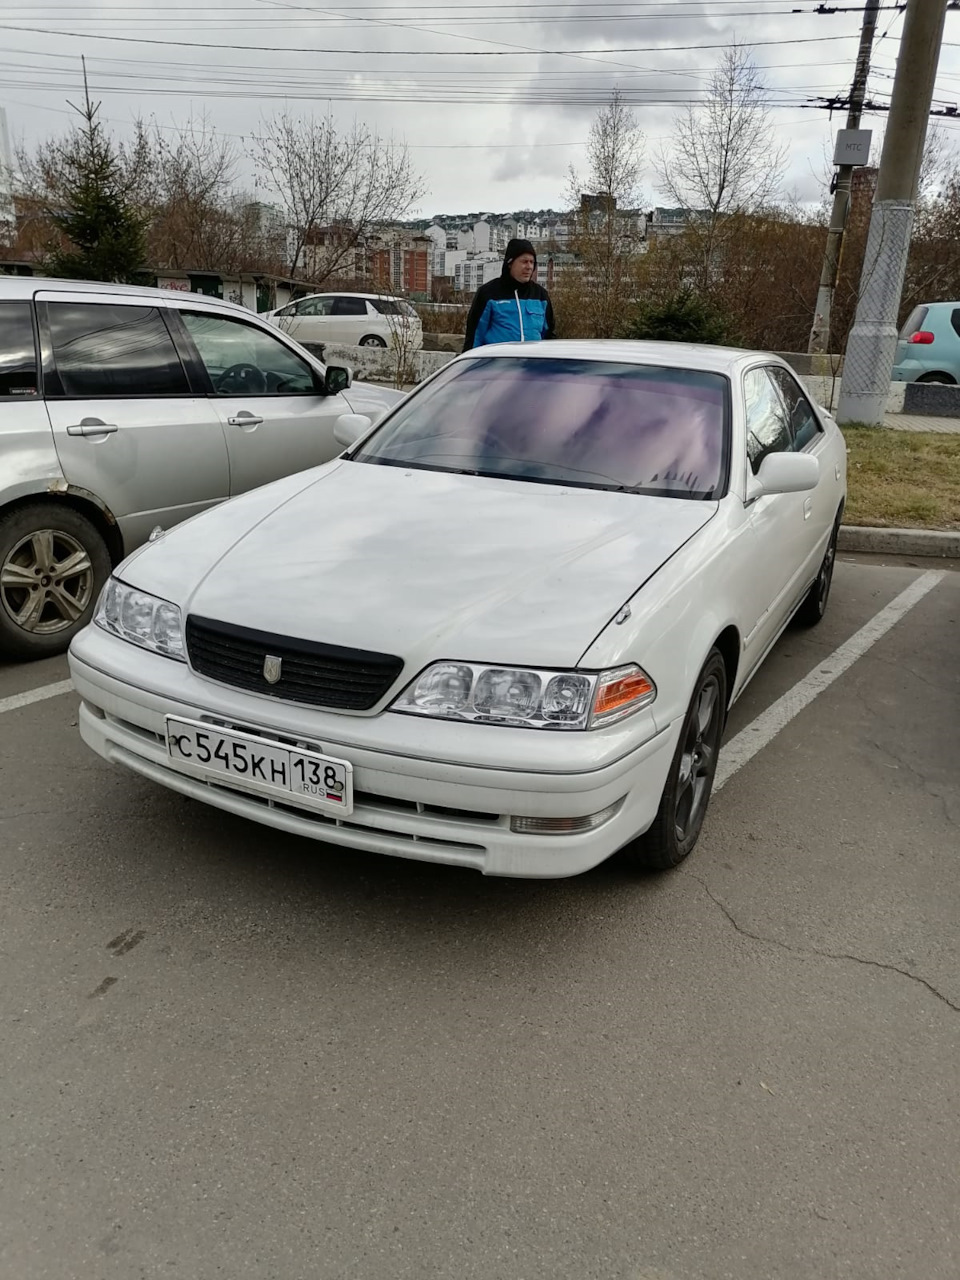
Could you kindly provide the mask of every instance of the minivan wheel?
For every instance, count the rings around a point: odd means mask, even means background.
[[[387,348],[387,343],[383,338],[377,335],[366,335],[359,343],[360,347]]]
[[[624,847],[618,855],[643,872],[664,871],[677,866],[693,849],[700,834],[713,785],[727,709],[727,674],[723,656],[713,648],[699,674],[685,718],[655,820],[647,832]]]
[[[11,511],[0,519],[0,653],[9,658],[38,659],[64,652],[73,636],[91,621],[99,591],[111,572],[111,561],[105,542],[91,522],[71,507],[39,503]]]

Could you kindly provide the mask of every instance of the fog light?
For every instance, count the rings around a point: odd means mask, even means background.
[[[622,798],[597,813],[580,817],[512,817],[510,823],[511,831],[518,834],[563,835],[582,833],[596,829],[616,815],[623,803]]]

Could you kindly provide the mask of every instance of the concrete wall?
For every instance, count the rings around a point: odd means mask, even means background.
[[[346,347],[328,344],[324,347],[310,347],[319,358],[329,362],[349,365],[358,379],[396,385],[396,356],[387,349]],[[840,390],[840,374],[827,376],[811,372],[811,368],[824,367],[816,361],[829,359],[829,357],[811,357],[794,353],[778,353],[794,368],[812,398],[827,410],[834,411],[838,405]],[[938,411],[941,416],[960,416],[960,387],[891,383],[887,414],[905,413],[905,395],[920,392],[948,393],[937,398],[944,406],[948,400],[954,409],[948,413],[943,406]],[[421,351],[411,357],[412,367],[404,385],[418,384],[448,363],[458,354],[463,339],[457,335],[448,335],[455,350]],[[910,413],[935,412],[930,409],[911,409]]]

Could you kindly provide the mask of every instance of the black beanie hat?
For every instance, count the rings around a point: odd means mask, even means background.
[[[532,255],[536,266],[537,258],[536,251],[530,241],[525,239],[510,239],[505,252],[503,268],[503,274],[506,275],[509,271],[510,264],[517,258],[526,254]]]

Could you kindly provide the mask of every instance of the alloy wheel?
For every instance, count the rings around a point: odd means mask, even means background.
[[[18,627],[34,635],[52,635],[74,626],[89,606],[95,586],[95,574],[90,555],[81,543],[64,531],[47,528],[35,530],[15,544],[0,568],[0,604]]]

